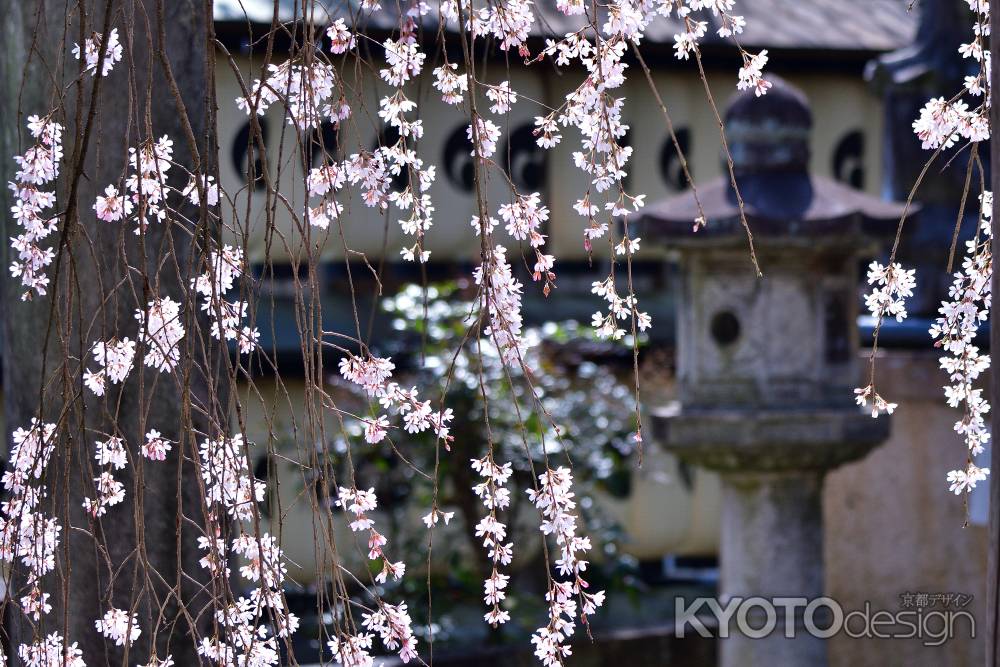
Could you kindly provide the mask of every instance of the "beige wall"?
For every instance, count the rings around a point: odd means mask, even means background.
[[[812,164],[813,173],[831,176],[833,149],[846,132],[859,129],[865,134],[866,190],[879,193],[881,154],[881,103],[859,77],[831,74],[787,77],[806,92],[812,104],[815,121]],[[432,190],[437,216],[426,242],[435,259],[475,260],[479,248],[468,222],[475,211],[473,195],[453,187],[445,176],[440,152],[448,135],[468,121],[460,109],[443,104],[427,79],[407,92],[421,103],[419,108],[426,130],[417,152],[429,164],[437,164],[438,177]],[[688,156],[696,183],[722,175],[721,146],[718,129],[693,65],[680,64],[654,74],[654,80],[677,129],[688,128],[692,142]],[[625,120],[631,127],[631,143],[635,149],[630,168],[630,193],[646,193],[648,204],[677,192],[660,178],[660,153],[669,136],[662,114],[641,72],[636,70],[620,94],[626,98]],[[579,149],[579,133],[573,128],[564,132],[563,142],[549,153],[544,200],[551,207],[550,249],[561,259],[583,258],[582,221],[571,208],[587,189],[587,175],[573,166],[572,153]],[[494,118],[508,136],[510,130],[532,121],[542,108],[531,99],[555,108],[580,80],[580,71],[571,69],[556,77],[549,67],[513,68],[509,74],[513,87],[523,96],[506,118]],[[379,97],[388,93],[387,85],[370,75],[349,73],[343,84],[356,112],[343,126],[341,139],[342,151],[347,155],[372,146],[381,120],[377,116]],[[238,130],[248,119],[232,102],[241,93],[235,75],[225,62],[218,73],[220,142],[224,152],[221,167],[223,187],[234,197],[242,219],[247,200],[243,174],[235,169],[229,154]],[[397,222],[398,212],[390,209],[388,217],[362,205],[357,195],[342,200],[349,212],[345,230],[348,245],[373,257],[380,254],[386,230],[390,259],[397,260],[403,237]],[[290,206],[295,212],[301,208],[301,171],[295,159],[295,134],[283,123],[279,106],[268,112],[270,169],[282,173],[283,192],[292,195]],[[275,222],[284,239],[276,240],[270,256],[278,261],[301,243],[287,210],[279,203]],[[249,250],[250,258],[260,261],[264,255],[264,200],[260,195],[253,197]],[[714,97],[722,113],[735,87],[735,78],[712,75]],[[313,238],[326,258],[343,257],[341,241],[334,232],[327,238],[313,230]],[[489,182],[489,199],[493,209],[509,199],[504,180],[494,173]],[[500,64],[489,66],[487,79],[496,82],[508,77]],[[237,60],[247,81],[256,75],[249,59]],[[657,250],[644,249],[648,258]]]
[[[987,527],[973,523],[963,529],[964,513],[962,499],[950,493],[945,478],[948,471],[964,465],[965,453],[962,441],[952,428],[959,415],[945,404],[941,387],[947,378],[937,365],[938,355],[928,347],[927,352],[891,352],[878,362],[878,392],[900,405],[892,418],[892,434],[889,441],[862,460],[829,474],[824,492],[826,581],[828,593],[848,609],[863,608],[865,601],[871,601],[873,609],[900,610],[900,593],[962,593],[976,596],[968,608],[977,619],[977,640],[954,639],[942,647],[927,648],[918,640],[865,640],[838,636],[830,642],[831,667],[854,667],[860,665],[955,666],[976,665],[984,663],[985,583]]]
[[[945,404],[941,392],[944,376],[937,366],[937,356],[931,349],[915,352],[891,351],[878,361],[879,392],[900,404],[892,419],[892,437],[864,459],[832,472],[827,478],[824,494],[826,590],[847,610],[862,609],[868,600],[873,609],[900,610],[901,593],[961,593],[976,596],[967,608],[983,624],[987,527],[974,522],[963,528],[964,514],[962,499],[948,492],[945,473],[963,463],[962,443],[952,429],[957,414]],[[626,533],[625,551],[645,560],[668,554],[703,554],[717,551],[719,523],[718,477],[705,471],[695,471],[693,489],[682,483],[675,460],[653,442],[646,442],[644,466],[634,471],[633,494],[625,501],[604,499],[605,508],[620,521]],[[285,434],[273,442],[289,458],[279,462],[283,545],[293,562],[296,580],[311,581],[316,575],[314,542],[324,531],[302,489],[304,483],[294,459],[309,456],[309,442],[291,443]],[[866,640],[838,636],[829,642],[831,666],[881,665],[936,666],[981,664],[982,642],[954,639],[942,648],[923,647],[919,640]],[[287,434],[302,417],[305,402],[302,383],[291,379],[280,392],[269,380],[257,381],[258,397],[243,391],[248,432],[259,456],[267,449],[268,433]],[[673,398],[673,380],[660,366],[643,367],[645,401],[653,405]],[[361,563],[350,535],[339,520],[335,539],[350,562]],[[326,423],[331,438],[335,432],[336,422],[327,410]]]
[[[315,445],[304,438],[306,403],[304,382],[297,379],[285,380],[280,384],[268,378],[259,378],[252,387],[244,385],[240,393],[248,440],[253,443],[251,467],[270,450],[278,452],[275,462],[279,483],[271,487],[280,497],[274,508],[276,517],[280,517],[280,536],[296,580],[303,582],[313,581],[317,575],[317,540],[327,541],[325,513],[316,513],[311,494],[304,493],[309,472],[295,462],[302,461],[310,464]],[[718,548],[720,500],[718,476],[705,470],[691,470],[693,484],[687,486],[679,472],[676,458],[650,442],[645,449],[643,467],[633,469],[632,495],[625,500],[598,496],[604,510],[620,523],[626,534],[622,550],[638,558],[655,560],[666,554],[713,554]],[[335,514],[334,540],[354,568],[365,562],[353,547],[357,537],[348,531],[342,514],[338,509]],[[331,442],[341,433],[338,422],[331,410],[323,410],[326,441]],[[672,393],[672,382],[662,378],[651,379],[649,390],[664,394]],[[417,531],[424,531],[419,518],[429,510],[415,505],[410,510],[413,515],[411,524]],[[453,526],[436,528],[435,539],[448,539]],[[361,438],[352,438],[352,447],[356,452],[369,447]],[[521,548],[518,553],[519,560],[526,560],[532,549]],[[351,402],[340,397],[337,406],[349,410]],[[422,563],[406,558],[408,567],[418,567]],[[273,531],[278,531],[278,521],[267,521]]]

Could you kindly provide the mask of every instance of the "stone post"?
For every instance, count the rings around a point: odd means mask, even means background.
[[[822,568],[823,534],[821,497],[823,476],[816,472],[785,472],[779,473],[723,475],[722,553],[720,573],[722,591],[743,597],[759,596],[764,598],[793,597],[817,598],[823,594]],[[804,632],[803,608],[797,609],[794,618],[796,639],[790,642],[783,634],[786,622],[784,610],[779,607],[774,631],[761,638],[747,638],[740,633],[738,626],[730,626],[735,632],[720,644],[723,665],[826,665],[826,652],[823,640]],[[763,628],[768,619],[749,616],[749,622],[756,628]]]
[[[764,277],[758,277],[750,261],[737,201],[727,177],[699,187],[699,200],[688,194],[652,206],[640,223],[644,237],[666,243],[680,262],[677,326],[678,402],[652,409],[653,439],[683,460],[721,473],[723,496],[719,603],[734,614],[720,629],[721,667],[823,667],[827,662],[823,632],[834,618],[825,602],[807,608],[805,603],[823,596],[822,484],[826,471],[863,456],[889,436],[888,418],[873,419],[853,403],[853,389],[858,385],[858,273],[861,257],[877,248],[877,239],[893,230],[901,208],[807,172],[811,113],[802,93],[779,79],[766,97],[738,94],[728,109],[726,124],[736,174]],[[696,234],[691,232],[691,221],[703,213],[708,224]],[[770,612],[775,598],[799,598],[781,602]]]

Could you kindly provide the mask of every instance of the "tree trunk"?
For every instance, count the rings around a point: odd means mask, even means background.
[[[22,303],[20,281],[6,274],[2,296],[5,435],[36,417],[59,424],[57,450],[47,469],[47,509],[63,525],[56,569],[43,580],[54,609],[37,624],[29,623],[12,604],[5,608],[11,649],[55,631],[79,645],[88,664],[140,664],[172,653],[176,665],[197,665],[195,637],[204,636],[211,616],[205,571],[200,566],[196,540],[205,521],[199,481],[192,461],[197,458],[196,432],[209,433],[224,422],[211,372],[185,372],[185,357],[220,363],[219,351],[213,361],[192,331],[196,309],[183,292],[194,273],[192,236],[171,221],[150,225],[141,237],[134,234],[135,222],[108,223],[95,219],[94,199],[110,183],[122,188],[128,147],[167,134],[174,142],[174,163],[204,174],[214,145],[214,80],[208,47],[212,0],[0,0],[3,52],[0,58],[0,181],[14,181],[12,156],[25,150],[25,117],[50,112],[63,97],[64,150],[56,209],[67,214],[47,243],[60,255],[50,268],[50,294]],[[105,397],[98,399],[81,385],[81,370],[95,365],[89,351],[94,342],[127,336],[135,341],[138,325],[133,313],[153,298],[166,296],[181,302],[188,336],[177,373],[168,374],[136,365],[125,385],[110,385]],[[126,500],[95,521],[82,508],[83,497],[95,495],[93,478],[101,473],[94,459],[94,443],[116,434],[129,445],[129,466],[113,474],[126,487]],[[125,56],[108,77],[78,76],[80,65],[71,55],[72,44],[104,30],[107,10],[124,46]],[[98,634],[93,623],[112,607],[136,611],[142,635],[128,651]],[[138,452],[145,433],[154,428],[175,444],[164,462],[146,460]],[[5,186],[0,198],[3,210],[5,266],[10,264],[9,238],[18,233],[9,215],[10,195]],[[188,178],[175,166],[168,183],[182,189]],[[15,599],[25,580],[16,567],[10,582]],[[98,86],[96,113],[90,114],[93,87]],[[199,211],[192,207],[184,212],[198,222]],[[85,20],[77,9],[87,7]]]

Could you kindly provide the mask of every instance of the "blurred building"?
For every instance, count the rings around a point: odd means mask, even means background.
[[[951,427],[957,416],[945,405],[940,387],[944,382],[922,320],[909,327],[884,330],[881,392],[899,404],[890,441],[867,458],[831,474],[824,489],[826,588],[847,608],[898,609],[903,593],[980,593],[984,588],[986,529],[976,521],[985,514],[974,498],[971,525],[966,529],[963,503],[948,493],[944,475],[965,456]],[[924,1],[908,12],[907,0],[743,0],[738,8],[748,21],[742,44],[751,51],[769,50],[770,67],[809,96],[814,119],[809,171],[890,199],[905,198],[909,175],[923,157],[909,127],[922,98],[953,92],[946,87],[955,74],[927,54],[954,53],[956,45],[941,45],[961,0]],[[589,285],[604,269],[588,267],[580,220],[570,206],[586,188],[586,176],[571,164],[577,142],[571,131],[553,151],[541,152],[531,137],[536,106],[522,98],[502,124],[503,136],[497,155],[509,155],[508,174],[522,191],[539,191],[550,208],[549,246],[557,258],[559,294],[547,300],[529,288],[524,302],[528,320],[588,319],[595,308]],[[635,471],[628,498],[604,501],[627,531],[627,550],[650,563],[669,555],[712,556],[718,546],[719,486],[714,475],[691,469],[650,445],[643,468]],[[258,78],[264,44],[255,38],[268,32],[275,4],[270,0],[215,0],[217,34],[234,58],[218,61],[221,184],[252,212],[248,246],[251,263],[272,262],[276,275],[291,275],[289,252],[278,242],[266,253],[264,197],[245,179],[250,122],[232,101],[241,94],[238,79]],[[426,243],[433,252],[427,275],[430,280],[467,276],[478,260],[478,244],[468,225],[475,211],[465,119],[461,111],[441,104],[427,79],[415,85],[412,95],[421,102],[425,133],[417,152],[438,169],[432,194],[438,210]],[[724,174],[719,134],[694,63],[673,58],[673,25],[666,21],[649,30],[643,49],[698,184]],[[629,190],[655,202],[687,187],[655,98],[634,63],[624,94],[633,153]],[[292,364],[300,352],[290,296],[277,288],[260,303],[257,317],[264,349],[278,353],[288,399],[274,400],[266,377],[256,381],[262,395],[248,396],[250,436],[292,424],[302,391]],[[669,353],[674,329],[670,266],[655,249],[646,247],[635,267],[636,291],[654,316],[655,347],[666,351],[665,362],[645,367],[646,396],[656,402],[670,399],[674,390]],[[930,649],[919,639],[890,641],[836,637],[830,642],[831,665],[903,664],[950,665],[978,664],[983,654],[979,642],[955,641]],[[420,268],[397,260],[402,237],[394,218],[352,203],[344,230],[348,245],[382,266],[385,289],[421,279]],[[388,86],[368,72],[344,83],[357,93],[358,122],[323,129],[323,143],[341,157],[387,140],[374,112]],[[579,79],[579,71],[561,74],[547,64],[506,69],[500,52],[487,61],[487,79],[497,83],[508,78],[519,93],[555,106]],[[339,238],[333,233],[322,246],[324,329],[348,329],[350,293],[343,287],[346,261]],[[301,181],[294,133],[276,106],[262,119],[270,169],[287,185]],[[721,110],[734,89],[740,58],[731,44],[708,36],[703,49],[710,87]],[[303,566],[299,580],[313,571],[309,503],[286,504],[283,538],[291,557]],[[957,205],[946,182],[935,188],[930,213],[913,233],[928,248],[951,229]],[[534,34],[531,52],[537,53],[544,39],[571,29],[547,0],[538,3],[550,32]],[[361,308],[373,290],[365,270],[354,270]],[[378,14],[369,31],[377,39],[395,26],[391,16]],[[296,22],[295,0],[279,0],[280,22]],[[282,233],[291,233],[291,218],[277,206],[274,220]],[[495,205],[504,200],[504,188],[491,182],[489,199]],[[985,624],[984,601],[977,597],[970,607]],[[924,314],[933,313],[934,294],[920,297]],[[926,11],[918,40],[918,11]],[[943,263],[923,270],[943,272]],[[351,266],[364,269],[356,255]]]
[[[751,51],[769,50],[769,68],[803,90],[812,102],[816,119],[810,170],[872,193],[882,192],[884,112],[881,100],[864,81],[864,67],[874,58],[905,46],[912,41],[917,22],[903,0],[753,0],[737,7],[748,23],[740,42]],[[563,142],[548,152],[536,146],[531,132],[539,107],[525,97],[556,107],[581,78],[579,69],[558,71],[547,62],[525,68],[518,59],[507,69],[499,50],[484,65],[488,82],[508,80],[523,97],[505,118],[497,120],[504,132],[496,155],[509,156],[505,168],[521,192],[540,191],[551,212],[547,247],[557,258],[559,298],[544,300],[529,289],[525,306],[529,319],[591,318],[590,285],[595,274],[587,262],[579,216],[570,208],[587,188],[587,175],[573,166],[572,154],[580,145],[574,129],[565,133]],[[426,238],[432,254],[427,272],[431,279],[467,275],[478,258],[478,243],[468,229],[475,207],[466,120],[461,110],[441,103],[438,92],[431,87],[434,49],[430,47],[425,77],[407,91],[419,104],[426,134],[417,147],[420,158],[437,166],[437,180],[431,192],[438,211]],[[236,70],[222,57],[218,62],[221,181],[242,212],[250,197],[249,259],[262,263],[268,243],[264,222],[265,198],[245,186],[250,122],[232,101],[241,94],[237,73],[246,83],[258,77],[265,42],[248,38],[248,25],[257,38],[269,31],[275,4],[269,0],[223,0],[215,3],[218,35],[233,55]],[[719,132],[694,62],[677,60],[672,53],[676,22],[662,20],[649,28],[642,51],[670,114],[696,183],[723,173]],[[634,153],[629,166],[628,190],[654,201],[688,187],[660,110],[639,66],[632,60],[628,84],[617,93],[627,98],[625,116]],[[421,268],[399,260],[403,237],[392,211],[388,215],[366,207],[356,198],[347,205],[346,244],[374,261],[385,259],[383,282],[389,286],[420,279]],[[347,67],[345,87],[360,94],[350,100],[356,115],[339,130],[324,125],[323,142],[339,158],[387,141],[377,115],[377,100],[390,89],[371,70],[356,75]],[[659,324],[652,335],[670,337],[672,313],[665,285],[666,269],[653,250],[641,254],[634,271],[636,289]],[[280,172],[282,184],[302,183],[294,131],[283,121],[281,108],[275,106],[262,120],[271,174]],[[705,67],[713,95],[720,109],[735,90],[736,73],[742,62],[733,45],[716,37],[710,24],[703,48]],[[547,0],[535,4],[544,21],[536,22],[530,51],[538,54],[546,38],[561,36],[577,27]],[[321,246],[333,302],[345,296],[335,289],[345,271],[343,245],[335,232]],[[367,18],[369,35],[379,41],[398,24],[388,9]],[[506,186],[495,177],[489,184],[489,200],[494,207],[506,200]],[[281,205],[274,210],[277,230],[290,235],[293,222]],[[268,259],[278,265],[290,259],[283,243],[270,243]],[[278,20],[295,23],[297,2],[283,0]],[[429,41],[436,32],[436,11],[424,18]],[[332,16],[340,16],[341,4],[330,3]],[[367,271],[355,271],[355,277],[364,283]],[[283,190],[300,196],[302,187]],[[356,254],[352,265],[364,267]]]

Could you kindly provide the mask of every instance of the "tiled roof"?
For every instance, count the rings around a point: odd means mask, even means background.
[[[915,33],[918,16],[917,10],[907,11],[907,0],[740,0],[736,10],[746,18],[747,25],[740,43],[755,48],[860,51],[874,52],[895,50],[910,43]],[[274,0],[214,0],[215,21],[270,23],[273,15]],[[534,37],[545,37],[564,34],[579,27],[576,18],[565,17],[555,9],[553,0],[537,0],[536,4],[541,20],[535,23]],[[674,20],[660,19],[648,28],[647,41],[672,44],[678,25]],[[385,8],[368,19],[370,28],[391,30],[398,22],[393,14],[398,4],[386,1]],[[331,17],[347,17],[358,14],[357,0],[323,0]],[[301,6],[300,0],[278,0],[280,11],[279,21],[289,21],[296,17],[296,8]],[[709,16],[710,28],[706,42],[720,42],[712,29]],[[436,29],[436,16],[427,15],[428,27]]]

